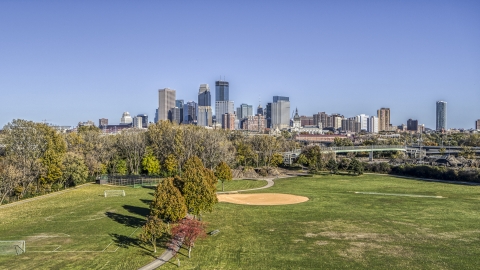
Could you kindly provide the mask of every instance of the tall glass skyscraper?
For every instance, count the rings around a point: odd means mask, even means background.
[[[216,81],[215,83],[216,95],[215,100],[218,101],[229,101],[229,83],[226,81]]]
[[[447,102],[443,101],[437,101],[436,104],[436,130],[439,131],[443,130],[447,130]]]
[[[199,89],[198,98],[198,106],[211,106],[211,96],[210,89],[208,84],[201,84]]]

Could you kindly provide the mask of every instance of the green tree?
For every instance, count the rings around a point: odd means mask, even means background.
[[[145,154],[142,160],[142,164],[143,170],[147,172],[148,175],[159,175],[160,173],[160,164],[158,160],[153,153],[153,152],[150,147],[147,147],[146,150]]]
[[[336,137],[335,136],[334,141],[335,146],[341,147],[342,146],[353,146],[353,144],[352,140],[351,140],[347,138],[344,138]]]
[[[283,162],[283,155],[279,153],[274,153],[271,159],[270,164],[275,167],[276,167],[282,164]]]
[[[211,212],[214,206],[218,201],[216,194],[216,187],[209,178],[201,161],[198,157],[194,156],[186,161],[183,168],[182,180],[183,182],[182,194],[184,195],[188,211],[193,215],[198,216],[204,211]]]
[[[54,183],[59,180],[62,176],[63,166],[62,161],[67,147],[64,139],[57,131],[50,127],[44,124],[39,124],[39,130],[44,133],[44,137],[46,141],[46,146],[45,151],[41,160],[42,167],[42,171],[40,175],[39,182],[43,187],[50,187]]]
[[[442,156],[445,155],[446,151],[447,150],[443,147],[439,149],[439,152]]]
[[[362,163],[357,159],[356,158],[352,158],[350,163],[349,166],[349,171],[356,175],[360,175],[363,174],[364,168]]]
[[[462,146],[462,148],[459,154],[461,156],[468,159],[473,159],[475,157],[475,153],[471,147],[469,146]]]
[[[128,171],[127,164],[125,160],[123,159],[118,159],[116,162],[116,173],[122,175],[126,175]]]
[[[327,164],[327,167],[332,174],[337,174],[338,172],[338,165],[335,159],[330,159]]]
[[[222,191],[224,191],[224,182],[227,181],[231,181],[233,177],[231,169],[226,163],[222,161],[217,166],[215,170],[215,175],[222,183]]]
[[[153,200],[150,206],[150,215],[155,216],[166,222],[176,222],[186,216],[187,210],[184,198],[179,190],[175,187],[173,183],[174,179],[170,177],[165,179],[157,186],[155,191]]]
[[[61,180],[62,185],[69,186],[73,185],[75,186],[84,183],[88,177],[88,169],[84,162],[82,155],[72,152],[68,152],[64,157],[63,161],[63,165],[64,171]]]
[[[145,224],[142,228],[141,234],[139,236],[140,240],[151,244],[153,248],[155,253],[157,252],[157,239],[161,238],[162,236],[168,232],[168,227],[162,220],[155,216],[149,216],[146,223]]]
[[[166,159],[165,159],[163,168],[165,169],[165,175],[167,176],[171,176],[175,175],[178,171],[178,161],[177,159],[173,154],[169,154]]]

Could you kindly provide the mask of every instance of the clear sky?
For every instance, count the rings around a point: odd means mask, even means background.
[[[301,115],[312,115],[317,112],[340,113],[348,117],[363,113],[375,116],[380,107],[390,107],[392,124],[398,125],[406,122],[408,118],[417,119],[428,127],[435,128],[435,104],[437,100],[448,101],[448,128],[473,128],[475,119],[480,119],[480,1],[280,1],[40,1],[2,0],[0,6],[0,126],[16,118],[48,122],[61,125],[75,125],[80,121],[92,120],[98,124],[98,119],[104,117],[117,124],[125,110],[132,114],[147,113],[152,121],[158,104],[158,89],[168,87],[177,90],[177,99],[196,100],[200,83],[209,83],[214,100],[214,81],[224,76],[230,83],[230,96],[236,107],[242,103],[264,106],[275,95],[290,96],[292,111],[297,106]]]

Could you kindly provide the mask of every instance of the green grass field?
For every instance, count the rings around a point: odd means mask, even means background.
[[[208,230],[220,229],[220,233],[198,242],[193,250],[191,259],[185,258],[186,251],[182,250],[180,256],[183,269],[425,269],[480,269],[480,187],[424,182],[377,175],[364,175],[359,177],[345,176],[322,176],[279,179],[273,187],[255,192],[283,193],[307,196],[310,200],[304,203],[292,205],[270,206],[237,205],[225,203],[218,204],[213,213],[203,215],[209,224]],[[136,239],[154,190],[146,188],[125,188],[127,197],[102,198],[104,188],[114,188],[91,185],[66,193],[6,208],[0,208],[0,240],[26,240],[27,253],[17,256],[0,256],[0,269],[136,269],[152,260],[151,248],[140,244]],[[362,194],[354,192],[368,192],[441,196],[446,198],[409,197]],[[253,181],[233,181],[242,189]],[[178,268],[168,262],[163,268]]]
[[[227,191],[243,190],[257,188],[262,187],[267,185],[267,181],[263,180],[231,180],[233,181],[225,182],[224,185],[224,190]],[[220,181],[217,185],[217,190],[220,191],[222,190],[222,184]]]

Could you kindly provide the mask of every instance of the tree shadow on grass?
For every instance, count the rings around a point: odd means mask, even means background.
[[[156,186],[142,186],[142,188],[151,189],[152,190],[156,190]]]
[[[153,200],[140,199],[140,201],[141,201],[146,204],[150,206],[153,201]]]
[[[135,214],[145,217],[149,215],[150,213],[150,209],[148,208],[135,206],[129,205],[123,205],[122,207],[129,212]]]
[[[142,245],[142,241],[140,239],[128,236],[116,234],[117,233],[110,233],[112,234],[108,234],[113,238],[112,240],[116,245],[122,248],[136,247],[140,248],[145,251],[149,251]]]
[[[145,222],[145,220],[140,218],[125,215],[111,212],[106,212],[105,215],[111,219],[119,223],[127,226],[136,228],[139,227],[143,226],[143,225]]]

